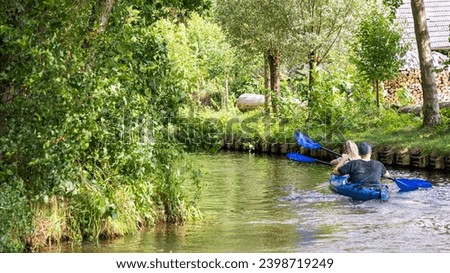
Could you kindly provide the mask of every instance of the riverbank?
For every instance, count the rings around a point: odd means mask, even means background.
[[[369,131],[345,134],[347,139],[351,139],[356,142],[367,141],[374,145],[373,159],[379,160],[385,164],[391,166],[397,166],[431,170],[447,171],[450,170],[450,137],[448,130],[440,128],[429,129],[418,126],[416,127],[408,127],[392,129],[381,127],[374,128]],[[288,136],[281,141],[273,142],[260,141],[260,139],[254,140],[235,138],[225,138],[220,149],[234,151],[264,153],[279,155],[287,154],[289,152],[296,152],[316,158],[324,160],[329,160],[333,159],[331,154],[323,150],[310,150],[303,148],[298,145],[293,137],[289,138]],[[341,144],[337,142],[319,142],[323,146],[334,150],[341,154]]]
[[[303,149],[297,144],[294,135],[297,130],[307,134],[314,140],[324,147],[341,152],[342,144],[349,139],[358,143],[364,141],[371,143],[374,147],[373,157],[380,160],[387,165],[436,170],[450,170],[450,136],[449,132],[450,116],[448,109],[441,110],[441,125],[434,127],[422,127],[422,117],[409,113],[401,113],[393,109],[383,109],[373,110],[364,117],[360,115],[346,117],[342,116],[335,116],[335,122],[329,124],[317,123],[322,120],[308,120],[307,115],[288,116],[283,118],[267,117],[263,111],[256,110],[244,113],[231,111],[202,111],[185,117],[186,122],[182,122],[182,127],[178,128],[176,138],[188,148],[198,151],[213,150],[217,149],[280,155],[290,152],[297,152],[324,160],[332,160],[332,155],[321,150],[314,151]]]

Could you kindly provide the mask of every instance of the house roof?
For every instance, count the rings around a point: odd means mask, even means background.
[[[424,0],[425,8],[425,14],[427,18],[427,24],[430,37],[431,50],[446,49],[450,49],[450,45],[449,38],[450,32],[449,28],[450,24],[450,0]],[[416,43],[414,29],[414,23],[411,8],[411,0],[403,0],[403,4],[397,9],[397,20],[404,28],[405,34],[404,38],[411,43],[412,47],[416,52]]]

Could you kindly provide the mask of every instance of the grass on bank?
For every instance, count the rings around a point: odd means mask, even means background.
[[[221,121],[222,126],[215,126],[220,131],[216,135],[241,137],[250,141],[265,140],[269,141],[290,142],[294,141],[293,136],[294,132],[300,130],[306,132],[315,140],[325,147],[332,148],[339,148],[346,139],[350,139],[356,142],[368,141],[378,148],[391,148],[395,150],[409,149],[420,150],[423,154],[450,155],[450,112],[445,110],[441,111],[442,124],[435,127],[423,127],[422,122],[422,117],[411,114],[398,113],[394,110],[382,110],[378,113],[372,113],[366,116],[359,115],[345,118],[350,125],[344,128],[328,128],[323,124],[308,123],[305,118],[301,121],[297,119],[270,119],[270,129],[265,123],[264,113],[260,110],[243,113],[236,111],[221,112],[209,111],[200,112],[198,116],[200,120],[216,119]],[[326,141],[323,137],[325,131],[331,132],[334,136],[331,141]],[[212,129],[204,124],[200,134],[212,134],[204,131]],[[246,120],[253,120],[252,125],[244,124]],[[232,126],[226,125],[231,120],[236,120]],[[252,130],[244,130],[250,127]]]
[[[429,154],[433,153],[437,155],[450,155],[450,135],[447,130],[425,128],[420,126],[416,127],[411,127],[399,128],[395,131],[386,131],[382,128],[375,128],[366,132],[354,133],[351,138],[357,141],[367,141],[372,143],[376,146],[385,147],[390,147],[396,150],[399,150],[404,148],[413,149],[419,149],[422,153]]]
[[[450,135],[448,118],[443,114],[441,125],[434,127],[424,127],[422,124],[422,117],[414,116],[410,114],[398,114],[396,118],[389,117],[384,121],[366,130],[351,132],[348,133],[348,138],[358,142],[367,141],[378,147],[389,147],[395,150],[410,149],[419,149],[423,154],[450,155]]]

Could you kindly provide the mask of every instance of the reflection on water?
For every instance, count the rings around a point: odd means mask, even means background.
[[[227,253],[232,252],[450,252],[450,181],[444,174],[411,173],[397,170],[388,170],[399,177],[418,177],[432,180],[434,188],[400,193],[396,185],[389,182],[391,200],[385,203],[374,200],[364,202],[354,201],[330,191],[326,183],[331,170],[326,166],[311,164],[301,164],[287,160],[283,157],[274,157],[245,154],[222,153],[215,155],[193,155],[192,159],[206,172],[204,178],[207,183],[200,206],[205,219],[182,226],[158,226],[127,237],[95,243],[87,243],[80,247],[56,249],[50,251],[97,252],[211,252]]]

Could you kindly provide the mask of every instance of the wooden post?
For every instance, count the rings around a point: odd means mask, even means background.
[[[445,157],[443,156],[437,156],[435,160],[435,164],[434,168],[438,170],[444,170],[446,166],[445,165]]]
[[[422,168],[427,168],[429,164],[429,156],[427,155],[423,155],[419,157],[419,167]]]
[[[411,163],[410,152],[408,148],[406,148],[396,153],[396,164],[403,166],[409,166]]]
[[[287,154],[290,150],[290,145],[287,143],[283,143],[285,144],[281,144],[281,153],[283,154]]]
[[[270,151],[270,144],[266,142],[262,142],[264,143],[261,143],[261,148],[262,152],[266,153]]]

